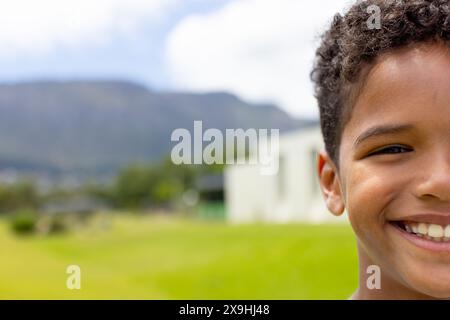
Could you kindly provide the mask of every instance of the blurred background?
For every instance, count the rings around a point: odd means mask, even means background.
[[[338,219],[329,214],[323,204],[315,171],[315,156],[322,147],[317,108],[309,75],[319,37],[336,12],[342,11],[350,2],[341,0],[298,1],[294,0],[0,0],[0,298],[5,299],[107,299],[346,299],[357,286],[357,263],[354,239],[345,217]],[[271,128],[281,131],[279,171],[277,175],[262,178],[256,166],[216,165],[175,165],[170,159],[172,130],[183,127],[192,132],[196,120],[202,121],[204,129]],[[68,265],[78,265],[81,270],[81,290],[69,290],[66,285]]]

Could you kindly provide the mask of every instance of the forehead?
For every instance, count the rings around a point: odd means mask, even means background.
[[[356,135],[368,127],[384,124],[407,122],[435,128],[440,125],[450,128],[450,50],[442,44],[429,44],[394,51],[381,57],[375,64],[367,75],[364,85],[354,104],[351,117],[344,129],[342,137],[342,145],[346,139],[354,139]]]

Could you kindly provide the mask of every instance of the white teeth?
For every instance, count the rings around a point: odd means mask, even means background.
[[[447,238],[450,238],[450,225],[447,225],[445,228],[444,232],[444,236]]]
[[[444,230],[441,225],[431,224],[428,227],[428,234],[430,237],[439,238],[443,237],[444,235]]]
[[[420,223],[408,222],[404,222],[404,229],[409,233],[415,234],[416,236],[424,238],[430,240],[438,242],[450,242],[450,224],[444,227],[440,225],[434,224]]]
[[[424,223],[419,223],[418,228],[418,233],[419,233],[423,235],[427,235],[428,231],[428,228],[426,224]]]

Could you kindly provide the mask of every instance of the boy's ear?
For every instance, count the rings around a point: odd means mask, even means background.
[[[321,151],[318,155],[317,160],[317,164],[318,174],[321,191],[328,209],[332,213],[337,216],[341,215],[345,209],[345,204],[344,204],[342,191],[340,186],[338,172],[336,167],[333,162],[325,151]]]

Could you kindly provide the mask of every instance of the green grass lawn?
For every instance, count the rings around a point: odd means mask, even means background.
[[[13,234],[4,221],[0,221],[0,298],[81,299],[99,298],[138,299],[346,299],[357,286],[357,264],[355,242],[349,226],[343,225],[329,225],[313,226],[296,224],[284,225],[229,225],[222,223],[146,216],[141,217],[127,216],[114,216],[108,229],[101,229],[97,226],[58,236],[35,236],[19,237]],[[66,285],[66,266],[73,264],[81,266],[81,290],[67,290]]]

